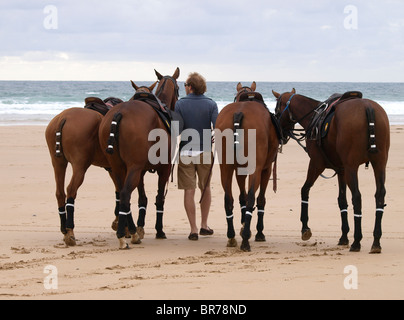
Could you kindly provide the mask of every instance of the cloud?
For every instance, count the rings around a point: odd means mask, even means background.
[[[0,21],[0,57],[15,57],[28,63],[48,61],[53,63],[107,66],[108,62],[116,67],[135,63],[147,65],[186,66],[186,68],[199,67],[209,72],[208,78],[227,80],[239,71],[243,77],[261,77],[268,80],[284,79],[303,80],[311,76],[308,67],[314,68],[311,73],[317,75],[319,81],[336,79],[341,80],[352,71],[353,78],[360,78],[358,68],[377,69],[380,77],[380,65],[386,65],[386,74],[382,74],[383,78],[400,79],[400,72],[404,74],[400,62],[404,53],[404,25],[401,14],[404,10],[404,3],[400,1],[353,0],[348,3],[358,8],[358,30],[347,30],[344,26],[344,9],[347,4],[330,0],[319,1],[309,0],[304,2],[295,0],[279,1],[257,0],[250,4],[237,0],[206,1],[184,0],[150,0],[146,1],[132,0],[97,1],[62,0],[54,1],[58,16],[58,27],[55,31],[44,28],[44,8],[51,3],[47,0],[28,1],[12,0],[1,0],[0,13],[4,17]],[[322,74],[322,70],[328,70],[328,74]],[[391,67],[396,64],[397,70]]]

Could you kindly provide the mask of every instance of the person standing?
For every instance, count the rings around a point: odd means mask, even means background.
[[[184,205],[191,228],[191,232],[188,238],[193,241],[198,240],[198,229],[196,221],[196,210],[195,197],[198,177],[198,186],[201,191],[203,196],[200,207],[201,211],[201,227],[199,231],[199,235],[208,236],[213,235],[214,231],[208,227],[208,220],[211,203],[211,192],[210,183],[213,158],[211,133],[215,126],[218,115],[218,108],[216,102],[205,96],[207,89],[206,81],[204,77],[197,73],[191,73],[188,78],[185,84],[185,88],[187,96],[179,100],[176,104],[175,109],[182,117],[184,121],[184,131],[188,129],[192,129],[199,134],[199,140],[190,138],[186,141],[181,141],[180,148],[180,159],[178,169],[178,188],[184,191]],[[208,151],[206,145],[211,147]],[[208,137],[210,141],[205,141]],[[209,135],[205,134],[209,131]]]

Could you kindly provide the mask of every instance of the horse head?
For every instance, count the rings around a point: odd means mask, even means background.
[[[272,90],[273,94],[277,100],[277,103],[275,111],[275,115],[279,122],[282,129],[282,139],[284,144],[288,143],[290,136],[290,134],[294,129],[296,122],[293,118],[290,108],[291,101],[296,94],[296,90],[294,88],[291,92],[287,92],[282,94],[280,94]]]
[[[143,92],[146,93],[152,93],[154,89],[158,82],[156,82],[149,87],[145,86],[138,86],[131,80],[132,87],[134,88],[136,92],[135,93]],[[134,99],[134,95],[130,100],[130,101]]]
[[[159,84],[156,90],[156,95],[170,110],[174,111],[176,103],[179,97],[179,87],[177,83],[177,79],[179,78],[180,74],[180,70],[178,67],[172,76],[162,76],[159,72],[155,70],[156,75],[159,81]]]
[[[245,93],[255,92],[256,88],[256,82],[254,81],[251,86],[252,87],[248,87],[244,86],[244,88],[240,82],[239,82],[237,86],[237,94],[235,98],[235,102],[239,102],[240,98],[241,95]]]

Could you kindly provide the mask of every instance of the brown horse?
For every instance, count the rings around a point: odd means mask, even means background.
[[[114,107],[105,117],[101,123],[99,133],[101,146],[112,168],[112,177],[120,192],[120,205],[117,234],[121,249],[127,249],[128,245],[124,239],[125,235],[125,227],[127,226],[132,237],[132,244],[140,243],[141,235],[137,234],[137,229],[132,217],[130,200],[133,191],[143,184],[143,178],[146,172],[152,170],[156,171],[159,177],[158,186],[158,194],[156,200],[157,217],[156,226],[157,233],[156,238],[165,239],[166,235],[163,231],[163,216],[165,197],[165,189],[171,172],[171,140],[167,140],[167,163],[152,164],[149,160],[149,151],[156,143],[149,140],[149,134],[153,131],[158,130],[166,132],[166,127],[156,111],[146,102],[139,100],[133,100]],[[177,82],[180,72],[178,67],[173,76],[163,76],[156,71],[157,76],[160,82],[155,94],[170,110],[174,110],[179,90]],[[143,189],[139,197],[139,217],[138,224],[143,230],[147,200]]]
[[[74,207],[78,190],[84,181],[85,173],[91,165],[97,166],[109,170],[109,164],[100,146],[98,134],[100,124],[103,118],[103,114],[88,108],[71,108],[64,111],[58,115],[51,121],[47,127],[45,135],[54,171],[56,186],[56,196],[61,223],[61,232],[65,235],[64,240],[67,246],[76,246],[76,241],[74,234]],[[105,112],[109,109],[123,101],[115,98],[109,98],[104,101],[106,105],[102,105],[102,100],[98,104],[101,108],[105,107]],[[65,182],[66,170],[69,163],[71,164],[73,170],[70,182],[65,193]],[[154,89],[155,84],[149,88],[150,92]],[[117,193],[117,201],[119,201],[119,193]],[[115,210],[116,214],[119,212],[117,208]],[[141,90],[146,90],[143,86]]]
[[[266,241],[263,233],[264,225],[264,213],[266,202],[265,194],[272,171],[272,164],[277,158],[279,140],[268,109],[264,103],[261,95],[255,92],[256,86],[255,81],[250,88],[244,87],[239,83],[237,87],[238,92],[234,103],[227,106],[220,112],[216,124],[216,147],[221,153],[220,165],[222,186],[225,193],[225,208],[228,226],[228,248],[237,246],[235,235],[233,220],[234,199],[232,195],[232,181],[235,170],[240,193],[239,199],[242,213],[242,222],[244,226],[241,233],[243,239],[241,247],[242,251],[250,251],[251,221],[254,209],[256,191],[260,189],[259,195],[257,199],[258,217],[256,241]],[[245,163],[241,164],[237,155],[241,153],[248,154],[248,162],[255,162],[255,170],[248,170]],[[254,154],[250,154],[251,143],[256,144]],[[249,175],[248,195],[245,188],[247,175]],[[256,133],[255,140],[251,140],[252,131]],[[223,133],[230,132],[230,137]],[[232,144],[227,145],[230,139]],[[222,147],[217,147],[220,142]],[[245,169],[246,173],[239,170]],[[244,139],[239,137],[244,135]]]
[[[355,225],[354,240],[350,250],[354,252],[359,252],[361,248],[362,230],[361,224],[362,220],[362,204],[358,181],[358,169],[360,165],[370,162],[373,167],[376,183],[376,219],[374,231],[374,242],[370,253],[381,253],[380,239],[382,235],[382,228],[381,224],[385,206],[386,188],[385,190],[386,168],[390,143],[390,134],[388,118],[383,108],[375,102],[367,99],[353,99],[343,100],[335,106],[335,113],[328,127],[328,133],[327,137],[311,140],[308,132],[313,126],[313,121],[321,103],[301,95],[297,95],[295,89],[289,93],[280,94],[272,91],[277,100],[276,114],[279,119],[284,134],[298,140],[293,132],[295,124],[298,123],[304,128],[307,150],[310,157],[307,179],[301,191],[302,203],[301,207],[302,239],[306,241],[310,239],[312,234],[308,224],[309,191],[316,181],[326,168],[334,169],[338,175],[339,187],[339,194],[338,201],[341,212],[342,226],[342,235],[338,245],[349,245],[348,237],[349,227],[347,215],[348,211],[348,205],[346,193],[347,184],[352,192]]]

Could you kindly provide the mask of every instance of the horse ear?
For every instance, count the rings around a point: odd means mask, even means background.
[[[135,83],[131,80],[132,87],[137,91],[139,88]]]
[[[297,89],[293,88],[292,93],[295,94],[296,94],[296,90]]]
[[[237,86],[237,91],[240,91],[242,89],[242,85],[240,81]]]
[[[160,80],[164,77],[159,73],[159,72],[155,70],[155,73],[159,81]]]
[[[251,90],[254,91],[255,91],[257,86],[255,81],[254,81],[251,86]]]
[[[281,95],[273,90],[272,91],[273,95],[278,99],[279,99]]]
[[[177,80],[179,78],[180,74],[180,70],[177,66],[177,68],[173,76],[173,78]]]
[[[152,92],[157,84],[159,82],[155,82],[152,86],[149,87],[149,90]]]

